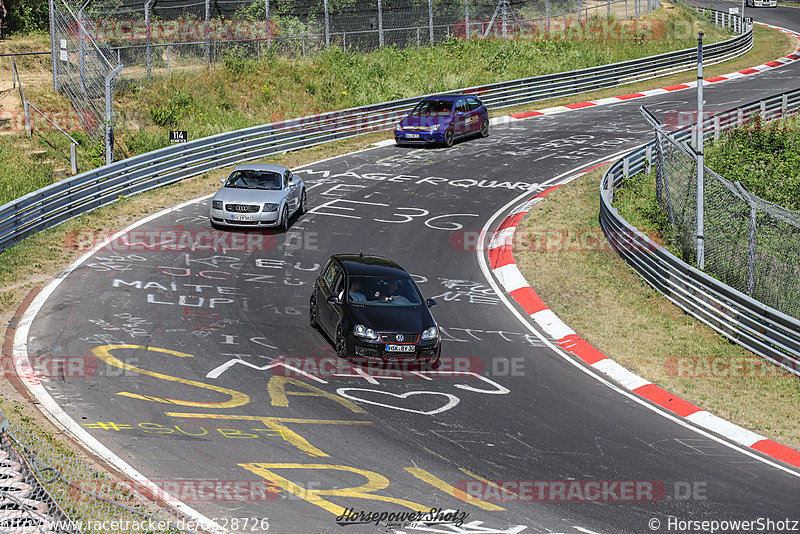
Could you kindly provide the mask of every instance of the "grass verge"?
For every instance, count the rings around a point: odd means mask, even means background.
[[[552,193],[530,211],[518,229],[517,244],[538,243],[525,236],[548,234],[559,237],[560,244],[548,247],[523,246],[526,250],[515,250],[515,258],[522,273],[545,302],[567,324],[601,351],[625,367],[665,389],[723,418],[800,450],[800,379],[771,365],[744,349],[730,342],[699,321],[685,313],[648,285],[615,253],[602,247],[582,251],[575,241],[582,235],[593,235],[601,243],[605,243],[598,221],[599,185],[603,170],[597,170]],[[646,202],[646,187],[633,192],[636,201]],[[631,216],[628,221],[635,225],[641,220]]]

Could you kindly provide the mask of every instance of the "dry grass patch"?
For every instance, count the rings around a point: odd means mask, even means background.
[[[550,231],[555,235],[577,236],[584,232],[597,236],[600,243],[605,244],[598,222],[600,171],[594,171],[553,192],[533,208],[519,226],[515,254],[517,264],[529,282],[553,311],[580,335],[622,365],[667,390],[727,420],[796,448],[800,448],[800,379],[763,362],[760,358],[727,340],[702,323],[687,314],[645,283],[616,253],[609,251],[578,251],[571,237],[567,250],[541,251],[542,247],[526,246],[525,236]],[[679,376],[674,362],[680,358],[719,359],[720,369],[730,368],[732,363],[746,369],[756,368],[756,376],[707,378]]]

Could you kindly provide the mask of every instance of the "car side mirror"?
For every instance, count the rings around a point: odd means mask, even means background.
[[[426,303],[429,308],[434,306],[438,303],[434,300],[436,299],[428,298],[430,299],[427,299]]]
[[[219,181],[224,184],[226,182],[226,178],[220,178]]]
[[[331,304],[339,304],[340,302],[338,296],[330,296],[327,298],[327,302]]]

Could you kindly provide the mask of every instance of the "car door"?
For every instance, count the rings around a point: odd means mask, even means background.
[[[481,108],[481,102],[477,98],[471,97],[467,97],[467,105],[469,110],[468,115],[469,116],[468,121],[469,123],[468,132],[477,132],[480,128],[481,123],[483,119],[483,114]]]
[[[467,128],[468,110],[465,97],[457,100],[454,111],[454,132],[455,136],[460,136],[468,132]]]
[[[330,304],[330,310],[331,312],[329,321],[331,337],[335,336],[336,329],[342,322],[344,311],[343,309],[346,298],[344,294],[345,278],[345,272],[340,270],[334,279],[332,289],[332,295],[337,297],[339,300],[338,304]]]
[[[319,283],[319,294],[317,295],[318,319],[320,325],[323,331],[330,335],[334,335],[331,332],[331,323],[333,312],[333,308],[335,305],[328,302],[328,298],[334,294],[333,291],[334,283],[337,277],[341,272],[341,266],[335,260],[331,260],[324,270]]]
[[[300,201],[300,192],[301,194],[300,180],[294,177],[291,171],[287,171],[287,181],[292,201],[292,212],[298,208]]]

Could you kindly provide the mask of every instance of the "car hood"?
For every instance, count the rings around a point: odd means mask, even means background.
[[[378,332],[397,333],[419,333],[436,324],[428,308],[423,305],[415,307],[362,306],[348,305],[351,318],[354,324],[361,324]]]
[[[285,195],[285,191],[279,190],[259,190],[223,187],[214,195],[213,200],[221,200],[226,203],[280,203]]]
[[[427,127],[435,125],[447,125],[451,121],[450,117],[439,117],[417,116],[408,116],[399,123],[403,127]]]

